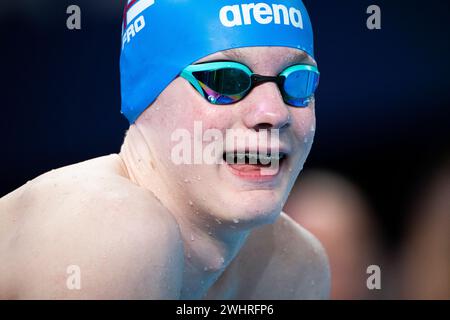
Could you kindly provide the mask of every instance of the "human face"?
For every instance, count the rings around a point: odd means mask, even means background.
[[[164,90],[152,106],[143,113],[136,123],[143,134],[155,160],[155,168],[161,176],[174,201],[180,205],[189,204],[197,212],[207,214],[216,220],[249,226],[273,221],[278,215],[310,151],[315,131],[315,103],[313,99],[306,108],[296,108],[288,105],[284,102],[276,83],[268,82],[255,87],[244,99],[232,105],[213,105],[203,98],[185,78],[178,77]],[[225,141],[231,129],[233,133],[256,134],[258,138],[257,142],[246,145],[243,150],[235,146],[231,149],[223,140],[224,150],[216,157],[223,158],[223,152],[257,151],[264,143],[268,149],[279,144],[279,151],[287,156],[280,161],[278,169],[262,175],[254,167],[231,165],[227,162],[210,164],[203,161],[195,163],[177,165],[173,158],[173,151],[181,142],[172,135],[181,129],[189,135],[192,157],[196,151],[194,146],[206,149],[214,143],[213,139],[207,140],[203,134],[212,128],[220,132]],[[300,50],[281,47],[251,47],[218,52],[196,62],[201,63],[219,60],[235,61],[244,64],[257,74],[269,76],[275,76],[294,64],[304,64],[315,65],[314,60]],[[277,143],[271,145],[270,137],[276,137]],[[269,140],[262,140],[264,130]],[[202,130],[198,131],[199,123]]]

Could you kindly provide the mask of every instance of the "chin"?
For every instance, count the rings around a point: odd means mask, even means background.
[[[256,227],[268,224],[270,224],[274,223],[279,216],[280,216],[281,210],[277,208],[268,208],[263,211],[249,211],[244,214],[244,215],[248,216],[247,217],[248,224],[252,226],[252,227]]]
[[[232,208],[232,211],[228,212],[227,211],[228,219],[226,220],[237,221],[249,227],[255,227],[261,225],[273,223],[279,216],[282,210],[282,199],[273,192],[270,193],[266,191],[253,191],[251,195],[237,197],[233,200],[228,201],[229,205],[228,208]]]

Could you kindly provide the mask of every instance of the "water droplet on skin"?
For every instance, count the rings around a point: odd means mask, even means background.
[[[205,266],[203,270],[206,271],[210,270],[209,269],[209,268]]]
[[[189,179],[184,179],[184,182],[187,183],[189,182]]]
[[[291,172],[294,170],[291,168],[289,168],[288,171]]]
[[[196,179],[199,181],[201,180],[201,177],[199,176],[198,175]]]
[[[189,204],[191,206],[193,206],[193,203],[190,199]]]
[[[215,220],[218,224],[222,224],[221,220],[219,219],[215,219]]]
[[[187,254],[187,258],[190,259],[191,259],[191,255],[189,251]]]
[[[208,235],[212,235],[212,232],[210,231],[209,230]]]
[[[309,141],[307,137],[304,138],[304,143],[308,143],[308,141]]]
[[[311,132],[315,132],[316,129],[314,125],[312,125],[310,130]]]
[[[233,221],[236,225],[237,224],[239,223],[239,219],[233,219]]]
[[[191,241],[194,241],[195,239],[193,234],[191,234]]]

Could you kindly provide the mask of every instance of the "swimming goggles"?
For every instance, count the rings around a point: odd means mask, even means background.
[[[194,88],[207,100],[214,105],[230,105],[242,100],[256,87],[267,82],[276,82],[285,103],[293,107],[303,108],[308,106],[313,97],[318,85],[320,74],[317,67],[310,65],[301,64],[290,66],[276,76],[265,76],[253,73],[246,65],[237,62],[227,61],[218,61],[191,65],[187,67],[181,72],[180,76],[189,81]]]

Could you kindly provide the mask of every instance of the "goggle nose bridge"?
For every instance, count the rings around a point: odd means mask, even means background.
[[[255,87],[268,82],[275,82],[278,86],[282,87],[284,83],[285,77],[283,76],[266,76],[257,74],[253,74],[251,75],[252,87]]]

